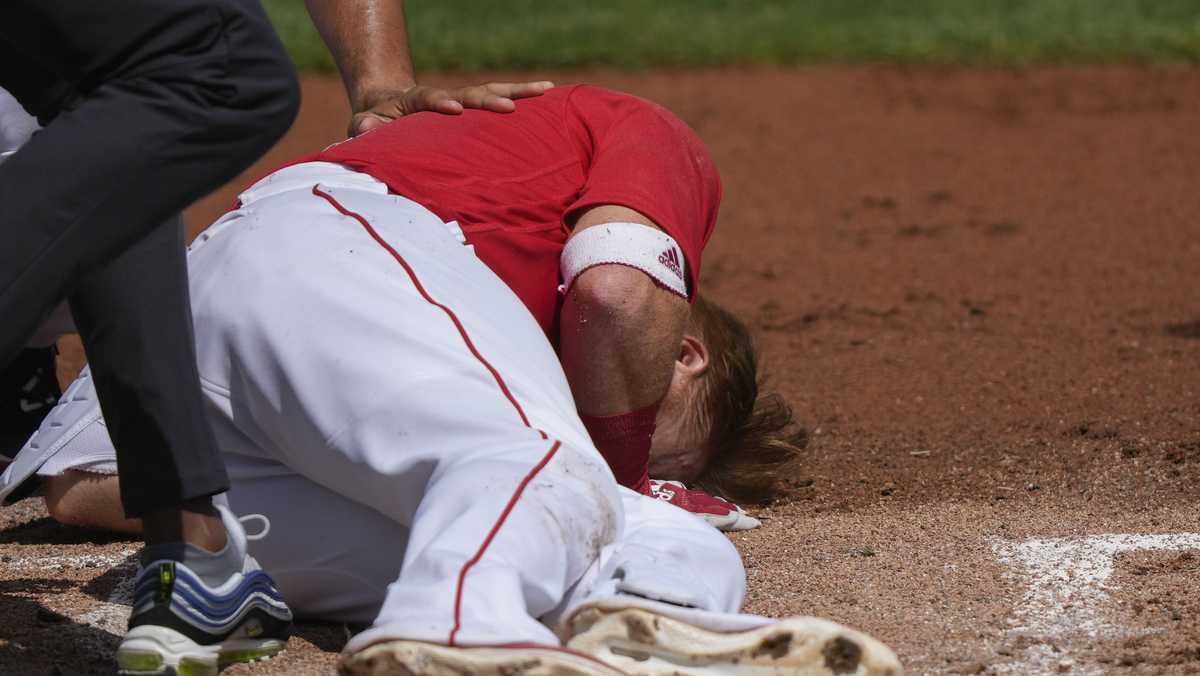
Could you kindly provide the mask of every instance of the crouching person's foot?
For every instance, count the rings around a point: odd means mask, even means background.
[[[247,537],[238,519],[225,506],[217,506],[228,537],[223,551],[211,553],[190,545],[174,544],[148,546],[142,556],[142,566],[135,583],[133,606],[128,632],[117,651],[118,668],[121,674],[142,675],[210,676],[229,664],[270,658],[284,650],[291,629],[292,615],[272,580],[247,553]]]
[[[465,674],[484,676],[622,676],[626,673],[616,669],[591,656],[560,647],[534,644],[514,644],[503,646],[471,647],[453,647],[425,642],[405,640],[390,640],[376,643],[350,654],[343,654],[339,662],[339,673],[345,676],[461,676]]]
[[[636,676],[728,676],[767,674],[805,676],[825,675],[898,676],[903,669],[891,649],[867,635],[826,620],[810,617],[793,617],[763,624],[762,618],[706,613],[689,609],[664,614],[656,602],[625,604],[614,601],[590,604],[573,612],[562,625],[567,647],[593,656]]]

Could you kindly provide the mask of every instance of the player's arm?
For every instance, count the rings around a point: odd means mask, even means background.
[[[403,115],[419,111],[434,111],[449,114],[460,114],[465,107],[486,109],[496,112],[510,112],[516,108],[513,99],[539,95],[554,84],[547,82],[513,83],[492,83],[449,90],[417,85],[410,55],[403,0],[306,0],[307,8],[318,31],[330,50],[345,84],[352,110],[349,134],[355,136]]]
[[[582,85],[569,92],[565,117],[577,141],[586,177],[577,198],[564,212],[565,223],[573,229],[559,261],[566,293],[560,319],[559,354],[586,428],[620,483],[649,494],[648,465],[660,404],[668,414],[675,403],[675,375],[688,372],[690,361],[683,356],[684,334],[690,312],[690,300],[698,285],[701,253],[715,223],[721,193],[719,177],[702,143],[682,121],[664,109],[633,96]]]
[[[586,268],[568,283],[560,323],[560,357],[579,411],[594,440],[622,484],[648,492],[647,473],[651,438],[658,406],[668,389],[690,309],[686,297],[665,287],[648,274],[630,264],[606,263]],[[619,206],[605,205],[586,210],[576,222],[568,248],[592,228],[603,228],[612,223],[635,224],[661,232],[649,219],[634,210]]]
[[[684,339],[690,313],[685,284],[672,284],[669,270],[654,269],[654,261],[630,252],[607,250],[599,258],[618,259],[627,255],[627,264],[615,262],[588,267],[568,282],[560,323],[560,358],[582,419],[596,445],[621,484],[694,513],[720,530],[746,530],[761,524],[733,503],[675,481],[653,481],[649,479],[650,453],[658,412],[680,364],[688,363],[687,351],[681,354],[681,344],[697,344],[692,338]],[[641,213],[625,207],[606,205],[586,210],[573,231],[571,241],[618,224],[625,226],[618,235],[623,242],[640,240],[633,225],[662,231]],[[653,242],[666,234],[648,235],[644,241]],[[698,361],[691,368],[703,368]]]

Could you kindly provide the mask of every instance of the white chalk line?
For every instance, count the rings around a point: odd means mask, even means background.
[[[119,565],[139,550],[127,548],[111,554],[88,554],[68,555],[34,556],[26,557],[7,555],[0,560],[0,566],[13,570],[32,570],[55,571],[71,569],[102,568],[106,569]]]
[[[114,568],[113,572],[121,575],[120,581],[108,595],[104,601],[100,602],[92,609],[75,617],[76,621],[86,624],[119,636],[125,633],[131,609],[138,562],[136,555],[131,555]]]
[[[137,549],[126,548],[114,553],[16,557],[10,555],[0,562],[0,566],[13,570],[35,570],[49,572],[68,570],[97,569],[106,572],[111,571],[122,576],[120,581],[103,601],[99,601],[90,609],[74,617],[77,622],[100,629],[116,636],[124,635],[131,608],[132,595],[137,567]]]
[[[1109,640],[1147,633],[1119,625],[1110,619],[1108,581],[1114,572],[1116,554],[1138,550],[1161,551],[1200,550],[1200,533],[1174,533],[1170,534],[1115,534],[1076,537],[1034,538],[1018,542],[996,539],[990,543],[998,561],[1011,567],[1008,573],[1028,586],[1013,614],[1013,626],[1005,632],[1006,636],[1039,639],[1087,638]],[[121,569],[125,574],[105,600],[75,618],[79,622],[118,635],[124,632],[130,610],[137,549],[128,548],[112,554],[89,554],[24,557],[8,557],[0,565],[14,570]],[[1103,674],[1099,665],[1080,664],[1062,649],[1061,644],[1034,643],[1025,648],[1020,659],[991,666],[998,673],[1047,674],[1053,673]]]
[[[1119,625],[1111,619],[1108,581],[1114,571],[1116,554],[1140,550],[1159,551],[1200,550],[1200,533],[1175,533],[1171,534],[1111,534],[1091,536],[1048,538],[1034,538],[1018,542],[996,539],[990,543],[999,561],[1010,566],[1008,574],[1028,585],[1013,615],[1013,625],[1004,635],[1010,638],[1025,637],[1051,641],[1029,645],[1020,660],[992,666],[999,673],[1060,673],[1065,670],[1075,674],[1098,674],[1104,671],[1097,665],[1079,664],[1061,649],[1053,639],[1077,638],[1109,640],[1153,633],[1154,630],[1137,630]]]

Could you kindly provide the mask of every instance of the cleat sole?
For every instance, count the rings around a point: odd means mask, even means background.
[[[873,638],[830,621],[809,617],[787,618],[753,630],[736,632],[716,632],[641,608],[605,609],[594,607],[581,610],[570,620],[571,636],[566,646],[593,656],[636,676],[899,676],[902,672],[900,662],[889,648]]]
[[[116,657],[118,672],[124,676],[214,676],[222,669],[233,664],[269,659],[285,651],[287,641],[276,639],[233,639],[210,645],[200,645],[180,633],[166,627],[143,625],[130,630],[118,649]]]

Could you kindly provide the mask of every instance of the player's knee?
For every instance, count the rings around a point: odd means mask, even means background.
[[[134,533],[140,531],[140,521],[125,519],[119,492],[119,482],[116,475],[105,475],[73,470],[68,470],[61,475],[50,477],[45,482],[46,491],[45,500],[47,511],[54,520],[66,525]]]
[[[45,494],[44,499],[46,508],[51,518],[63,525],[79,526],[83,525],[84,515],[77,498],[78,477],[71,473],[49,477],[44,480]]]
[[[623,509],[619,489],[610,471],[599,454],[588,454],[565,444],[559,451],[553,468],[551,481],[564,489],[581,508],[592,513],[598,532],[617,531],[623,515]]]

